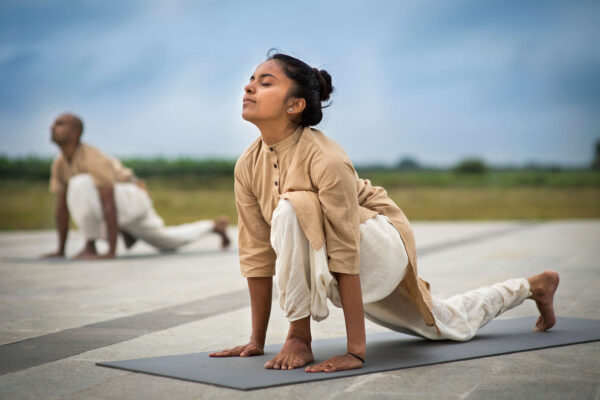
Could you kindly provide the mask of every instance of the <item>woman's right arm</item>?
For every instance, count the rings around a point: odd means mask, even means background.
[[[224,357],[239,356],[244,357],[264,354],[264,347],[271,308],[272,300],[272,277],[247,278],[251,303],[252,327],[252,333],[249,343],[239,346],[210,354],[211,357]]]
[[[263,351],[271,308],[272,298],[272,277],[275,271],[275,253],[270,244],[270,227],[263,218],[258,201],[248,186],[251,175],[236,165],[235,178],[235,186],[236,204],[238,212],[238,225],[239,237],[238,244],[242,274],[247,278],[251,302],[252,324],[252,331],[249,343],[219,352],[213,353],[209,356],[218,357],[263,355]]]

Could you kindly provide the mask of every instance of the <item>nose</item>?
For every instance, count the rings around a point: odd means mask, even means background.
[[[253,93],[254,89],[254,87],[252,83],[248,83],[244,88],[245,93]]]

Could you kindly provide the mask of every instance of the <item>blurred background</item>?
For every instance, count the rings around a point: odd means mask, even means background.
[[[362,176],[384,187],[412,220],[600,218],[600,1],[310,1],[287,2],[277,1],[21,1],[1,0],[0,7],[0,229],[45,229],[53,227],[53,198],[48,191],[49,166],[58,149],[50,142],[49,126],[57,115],[68,110],[82,117],[86,126],[82,140],[120,159],[146,181],[158,211],[169,225],[224,214],[236,219],[232,174],[235,160],[260,134],[256,128],[240,118],[243,87],[271,47],[295,56],[332,74],[335,91],[320,128],[344,147]]]

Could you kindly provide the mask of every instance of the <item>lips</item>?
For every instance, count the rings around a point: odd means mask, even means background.
[[[256,103],[256,101],[251,99],[247,97],[243,97],[243,101],[244,105],[246,103]]]

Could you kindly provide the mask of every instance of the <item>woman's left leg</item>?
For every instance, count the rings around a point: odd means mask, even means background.
[[[465,341],[471,339],[477,332],[481,328],[502,313],[520,304],[531,295],[529,282],[523,278],[509,280],[473,290],[444,299],[434,296],[432,312],[440,332],[439,339],[447,339],[459,341]]]
[[[389,279],[393,274],[403,270],[408,261],[404,247],[399,235],[382,215],[361,224],[361,281],[372,281],[363,285],[364,311],[367,318],[376,323],[390,329],[431,339],[448,339],[462,341],[471,339],[480,328],[502,313],[522,303],[525,299],[530,298],[535,301],[541,314],[535,329],[541,331],[549,329],[555,322],[553,299],[559,280],[557,272],[548,271],[530,278],[513,279],[474,290],[445,299],[433,295],[433,303],[432,311],[438,328],[426,325],[415,305],[399,287],[388,293],[390,282],[398,282],[396,277]],[[391,247],[400,253],[386,252]]]
[[[553,306],[554,295],[559,283],[559,274],[553,271],[546,271],[527,279],[523,278],[512,279],[463,293],[444,300],[433,295],[434,305],[432,311],[441,334],[439,339],[448,339],[460,341],[470,340],[477,332],[481,328],[502,313],[521,304],[528,298],[535,301],[540,314],[534,330],[543,331],[550,329],[556,322]]]

